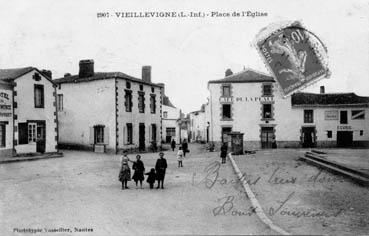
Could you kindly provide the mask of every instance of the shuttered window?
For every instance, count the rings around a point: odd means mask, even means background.
[[[18,136],[19,144],[28,144],[28,124],[26,123],[18,123]]]
[[[132,123],[127,123],[126,126],[127,136],[126,134],[127,140],[126,138],[127,144],[132,144],[133,142],[133,132]]]

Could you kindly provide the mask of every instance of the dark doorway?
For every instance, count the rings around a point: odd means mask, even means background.
[[[274,131],[273,127],[262,127],[261,130],[261,145],[262,149],[265,149],[272,148],[274,137]]]
[[[37,122],[36,141],[36,152],[43,153],[45,152],[46,148],[46,129],[45,122]]]
[[[222,142],[226,142],[230,141],[228,139],[228,132],[229,134],[232,130],[232,127],[222,127]]]
[[[347,112],[348,111],[340,111],[340,124],[347,124],[348,123]]]
[[[351,131],[337,131],[337,147],[352,147],[353,145],[353,132]]]
[[[139,123],[139,149],[140,151],[144,151],[145,149],[145,124],[143,123]]]
[[[302,127],[302,145],[304,148],[308,148],[315,147],[315,127]]]
[[[208,144],[209,140],[209,127],[207,127],[206,132],[206,141]]]

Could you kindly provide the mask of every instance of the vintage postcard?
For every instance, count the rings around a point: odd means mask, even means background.
[[[62,1],[38,0],[0,1],[0,235],[13,236],[36,235],[248,235],[369,235],[369,29],[369,0],[346,1],[342,0],[300,0],[252,1],[232,0],[174,1],[170,0],[118,1],[66,0]]]

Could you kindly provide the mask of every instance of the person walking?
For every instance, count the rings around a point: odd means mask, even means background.
[[[176,141],[173,139],[172,138],[171,145],[172,151],[174,151],[176,146]]]
[[[185,157],[187,152],[188,152],[188,143],[186,139],[184,139],[181,146],[182,146],[183,154],[184,158]]]
[[[164,189],[164,184],[163,186],[165,175],[165,174],[167,166],[167,162],[165,158],[164,157],[164,153],[162,152],[159,153],[160,158],[159,159],[158,158],[155,166],[157,181],[158,181],[157,190],[160,186],[161,183],[161,188]]]
[[[222,164],[226,163],[227,152],[228,150],[228,146],[226,142],[223,142],[222,146],[221,147],[220,157],[222,158]]]
[[[178,168],[181,167],[183,167],[182,160],[183,162],[183,152],[182,147],[179,147],[179,149],[177,153]]]
[[[129,189],[128,185],[127,187],[127,182],[131,180],[131,171],[129,166],[128,161],[130,161],[127,155],[127,151],[124,151],[121,160],[121,166],[119,174],[119,180],[122,184],[122,190],[127,189]]]
[[[138,182],[140,182],[140,188],[142,188],[142,182],[144,179],[144,175],[145,169],[144,164],[141,160],[141,156],[139,155],[136,156],[136,161],[133,162],[132,170],[133,169],[134,171],[134,175],[133,173],[132,179],[135,181],[136,185],[136,189],[138,186]]]
[[[152,170],[144,175],[148,175],[147,180],[148,184],[149,182],[150,188],[151,189],[153,189],[154,184],[156,180],[156,176],[155,169],[153,168],[150,169]]]

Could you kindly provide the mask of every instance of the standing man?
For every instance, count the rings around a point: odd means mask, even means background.
[[[176,141],[173,139],[172,138],[171,145],[172,150],[173,152],[176,146]]]
[[[222,160],[222,164],[226,163],[226,158],[228,150],[228,146],[226,142],[223,142],[222,147],[221,145],[221,149],[220,156]]]
[[[188,152],[188,144],[186,139],[184,139],[182,143],[183,156],[185,157],[187,152]]]
[[[155,166],[157,178],[158,183],[157,188],[158,190],[161,182],[161,188],[164,189],[163,183],[164,183],[165,174],[167,166],[167,162],[165,158],[164,157],[164,153],[162,152],[159,153],[160,158],[159,159],[158,158]]]

